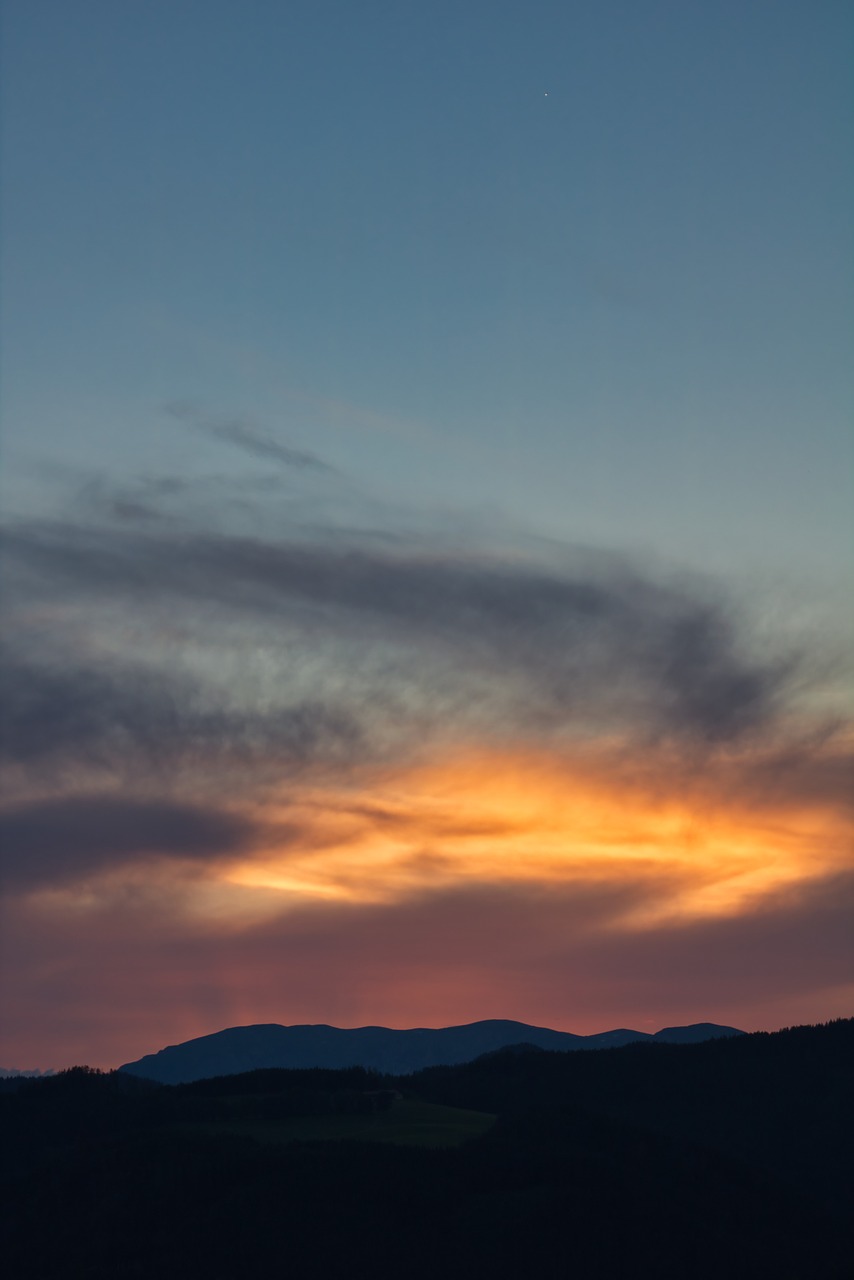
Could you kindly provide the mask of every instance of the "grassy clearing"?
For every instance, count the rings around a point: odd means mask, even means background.
[[[248,1137],[261,1142],[278,1144],[299,1141],[336,1140],[371,1141],[430,1147],[454,1147],[469,1139],[485,1133],[494,1123],[495,1115],[409,1099],[398,1099],[388,1110],[369,1115],[332,1115],[293,1117],[272,1122],[247,1120],[206,1122],[184,1126],[195,1131],[217,1136],[224,1135]]]

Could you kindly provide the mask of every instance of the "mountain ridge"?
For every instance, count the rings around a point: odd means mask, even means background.
[[[396,1029],[373,1025],[343,1029],[325,1023],[284,1025],[271,1023],[231,1027],[164,1048],[121,1066],[118,1070],[169,1085],[264,1068],[348,1067],[359,1066],[387,1074],[404,1075],[432,1066],[461,1064],[499,1049],[522,1043],[549,1050],[576,1051],[610,1048],[638,1042],[687,1044],[745,1034],[737,1029],[708,1022],[665,1028],[653,1034],[622,1028],[586,1036],[539,1027],[512,1020],[491,1019],[448,1027]]]

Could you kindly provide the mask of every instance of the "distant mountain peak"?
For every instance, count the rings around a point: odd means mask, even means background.
[[[45,1070],[35,1069],[12,1069],[0,1067],[0,1079],[21,1078],[42,1078],[56,1074],[55,1070],[51,1068]]]
[[[442,1028],[392,1029],[374,1025],[348,1029],[322,1024],[256,1024],[229,1028],[162,1049],[119,1068],[123,1071],[170,1085],[265,1068],[342,1068],[358,1066],[388,1074],[405,1075],[432,1066],[460,1064],[485,1054],[522,1045],[542,1050],[566,1051],[614,1048],[636,1042],[696,1044],[704,1040],[744,1034],[734,1028],[705,1023],[666,1028],[652,1035],[628,1029],[619,1029],[585,1037],[514,1021],[492,1019]]]

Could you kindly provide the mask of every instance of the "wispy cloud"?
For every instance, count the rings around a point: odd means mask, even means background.
[[[261,429],[244,417],[210,415],[189,402],[173,402],[164,406],[164,412],[176,420],[209,437],[242,450],[258,458],[290,468],[332,471],[332,467],[313,453],[292,448],[284,444],[268,432]]]

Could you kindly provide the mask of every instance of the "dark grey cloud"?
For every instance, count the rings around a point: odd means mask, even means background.
[[[43,654],[36,660],[7,645],[0,647],[0,764],[15,766],[44,778],[46,769],[81,771],[91,767],[126,776],[172,773],[176,767],[190,768],[196,761],[204,771],[218,775],[222,768],[263,766],[289,770],[312,764],[345,764],[362,750],[361,730],[348,710],[315,699],[262,709],[217,706],[217,693],[186,677],[120,662],[86,665],[71,655]]]
[[[290,468],[333,471],[329,465],[313,453],[292,448],[284,444],[243,417],[217,416],[208,415],[198,407],[186,402],[175,402],[164,406],[164,410],[168,415],[213,439],[232,445],[258,458]]]
[[[143,800],[97,795],[70,797],[22,805],[0,811],[0,864],[4,886],[11,889],[69,882],[89,873],[110,869],[152,855],[184,860],[207,860],[235,855],[252,841],[253,827],[246,819],[228,812],[160,799]]]
[[[491,697],[541,725],[581,723],[607,706],[635,730],[683,734],[705,743],[727,742],[768,723],[787,691],[792,665],[773,654],[751,655],[732,611],[706,588],[661,583],[616,561],[604,569],[601,560],[566,570],[408,553],[394,555],[376,549],[214,534],[115,529],[108,532],[67,524],[29,523],[9,529],[6,552],[17,573],[29,576],[27,591],[53,589],[84,605],[94,599],[124,600],[140,609],[164,603],[185,610],[218,609],[225,616],[277,631],[284,645],[290,626],[310,627],[315,636],[365,650],[383,645],[396,656],[389,663],[389,683],[404,669],[411,688],[426,687],[436,663],[491,682]]]

